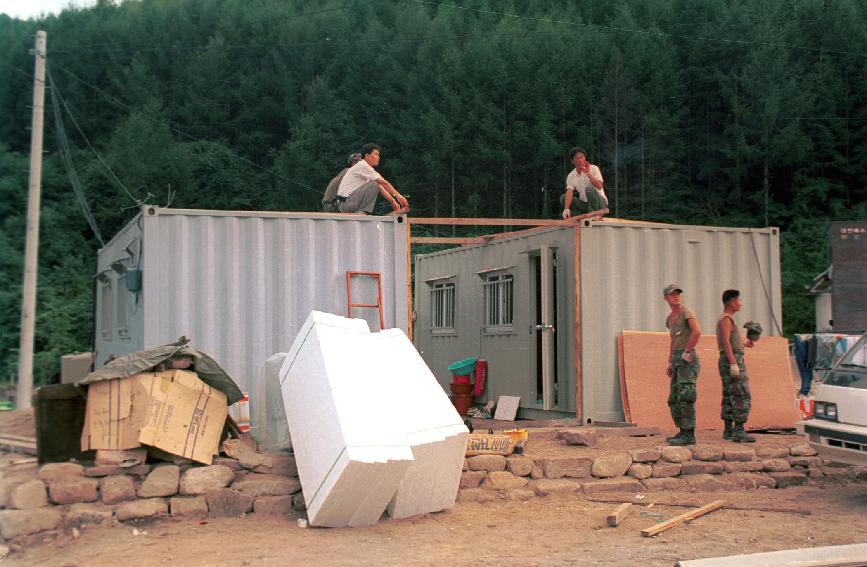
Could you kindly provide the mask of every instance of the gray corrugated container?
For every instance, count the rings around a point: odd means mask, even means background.
[[[722,310],[721,293],[726,288],[740,288],[746,306],[739,318],[760,321],[767,335],[781,335],[779,233],[777,228],[753,229],[656,224],[610,220],[583,220],[579,226],[535,229],[488,243],[415,256],[416,345],[444,388],[452,380],[446,366],[469,355],[487,358],[489,366],[488,388],[482,401],[504,395],[521,395],[521,417],[579,416],[586,421],[622,421],[617,340],[622,330],[663,331],[668,308],[661,295],[664,286],[673,281],[685,289],[684,302],[697,312],[705,334],[713,334],[715,322]],[[513,275],[514,317],[512,325],[489,332],[485,330],[483,280],[491,274]],[[455,320],[452,330],[432,330],[432,285],[452,282],[455,287]],[[554,325],[554,330],[536,329],[537,325]],[[664,368],[660,368],[660,380],[667,380]],[[542,316],[547,305],[552,317]],[[577,397],[575,384],[581,382]]]
[[[406,218],[312,213],[250,212],[169,209],[147,206],[98,253],[97,286],[96,367],[102,366],[110,354],[118,355],[168,343],[183,335],[192,339],[191,345],[214,357],[244,390],[251,393],[251,416],[258,397],[254,389],[262,366],[270,355],[287,350],[312,309],[343,315],[347,313],[346,271],[380,272],[385,327],[408,330],[409,311],[408,230]],[[376,286],[372,278],[353,279],[353,303],[376,303]],[[367,319],[373,331],[380,329],[376,309],[355,309],[353,316]],[[141,292],[126,291],[127,281],[134,282],[136,268],[141,270]]]

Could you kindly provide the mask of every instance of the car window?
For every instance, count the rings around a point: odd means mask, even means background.
[[[840,366],[847,367],[863,368],[867,370],[867,334],[865,334],[846,354],[840,361]]]
[[[867,389],[867,368],[863,372],[857,371],[848,371],[839,367],[831,372],[824,382],[827,385],[863,389]]]

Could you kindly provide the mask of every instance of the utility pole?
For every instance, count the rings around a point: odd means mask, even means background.
[[[24,277],[22,296],[17,401],[18,409],[30,408],[33,386],[33,354],[35,327],[40,209],[43,136],[46,50],[46,31],[37,31],[35,45],[34,87],[31,135],[31,148],[29,180]]]

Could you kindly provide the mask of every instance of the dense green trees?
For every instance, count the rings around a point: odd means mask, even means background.
[[[135,199],[181,207],[318,210],[322,188],[364,141],[383,145],[382,171],[411,201],[415,215],[556,216],[571,145],[582,144],[603,170],[613,210],[621,217],[664,221],[782,228],[786,332],[811,329],[811,300],[802,293],[810,278],[826,267],[825,229],[828,219],[867,218],[867,51],[867,9],[858,0],[766,2],[751,0],[568,1],[469,0],[458,5],[422,0],[375,2],[324,0],[132,0],[121,3],[102,0],[93,8],[69,10],[38,22],[0,18],[0,276],[0,380],[15,372],[32,63],[29,53],[35,29],[48,31],[49,69],[80,127],[118,179],[103,166],[68,119],[67,126],[78,171],[101,231],[109,237],[135,214]],[[40,381],[52,377],[59,352],[89,347],[92,282],[89,274],[97,247],[65,178],[48,121],[43,218],[37,372]]]

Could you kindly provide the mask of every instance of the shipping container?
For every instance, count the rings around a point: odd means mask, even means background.
[[[662,331],[669,309],[662,296],[664,286],[673,282],[684,288],[684,303],[696,310],[705,333],[712,334],[722,308],[721,295],[726,288],[740,289],[745,305],[739,319],[760,321],[767,335],[782,335],[780,279],[779,232],[777,228],[755,229],[674,225],[604,219],[587,219],[574,226],[531,229],[485,243],[415,256],[415,343],[445,389],[451,381],[448,365],[463,358],[477,356],[488,360],[488,386],[479,403],[504,395],[521,397],[519,417],[536,418],[576,417],[586,422],[622,421],[617,339],[621,330]],[[664,368],[660,368],[660,380],[667,380]]]
[[[270,355],[288,350],[311,310],[348,314],[347,272],[379,273],[382,288],[378,291],[375,279],[368,276],[352,277],[352,304],[375,305],[381,300],[385,328],[399,328],[409,333],[409,231],[404,216],[372,216],[314,213],[247,212],[171,209],[147,206],[99,252],[96,278],[95,366],[100,367],[111,357],[173,342],[183,335],[191,339],[191,346],[212,356],[250,397],[250,414],[255,416],[259,396],[256,387],[261,367]],[[366,319],[374,332],[381,328],[377,308],[355,307],[352,316]]]

